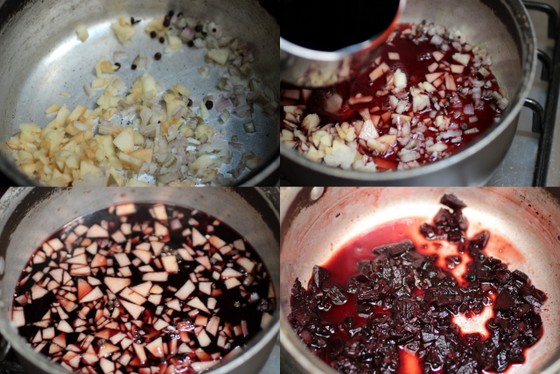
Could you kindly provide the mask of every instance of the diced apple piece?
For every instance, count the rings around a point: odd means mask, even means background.
[[[144,281],[161,282],[166,282],[168,279],[168,273],[164,272],[153,272],[151,273],[145,273],[142,278]]]
[[[205,316],[201,314],[198,314],[195,319],[194,324],[196,326],[206,327],[206,326],[208,322],[208,317]]]
[[[53,327],[51,327],[43,329],[42,334],[43,340],[52,340],[55,336],[55,331]]]
[[[151,262],[152,258],[152,254],[150,251],[146,250],[145,250],[136,249],[132,251],[133,254],[140,259],[143,263],[148,264]]]
[[[99,361],[99,359],[95,353],[95,352],[91,353],[84,353],[82,357],[82,360],[86,363],[90,365],[93,365]]]
[[[109,340],[110,340],[112,344],[117,344],[123,340],[126,336],[124,333],[120,332],[112,336]]]
[[[143,265],[138,268],[139,271],[145,273],[149,273],[154,271],[154,269],[149,265]],[[133,262],[133,265],[137,266],[139,265],[141,261],[139,259],[135,259]]]
[[[176,258],[174,255],[168,255],[170,256],[165,256],[161,257],[161,260],[164,268],[167,273],[178,273],[179,270]]]
[[[209,310],[206,307],[202,301],[197,297],[195,297],[188,302],[187,305],[202,311],[207,313],[210,314]]]
[[[76,255],[72,257],[66,261],[67,263],[75,265],[87,265],[88,263],[87,257],[84,252],[83,254]]]
[[[64,270],[60,268],[58,268],[51,271],[50,274],[53,280],[54,280],[58,283],[61,284],[63,279],[63,274]]]
[[[462,74],[464,71],[465,66],[452,64],[451,67],[451,72],[455,74]]]
[[[102,358],[100,361],[100,366],[103,372],[106,373],[111,373],[115,372],[115,364],[111,361],[105,358]]]
[[[134,133],[132,127],[127,127],[114,139],[113,143],[118,149],[127,154],[131,154],[134,150]]]
[[[442,72],[438,72],[434,73],[426,74],[426,79],[429,83],[433,83],[436,79],[440,78],[443,74]]]
[[[198,334],[197,339],[199,343],[200,346],[204,348],[211,344],[211,340],[207,333],[205,329],[202,329],[200,333]]]
[[[153,212],[154,218],[155,218],[161,221],[167,221],[168,218],[165,206],[163,205],[157,205],[153,207]]]
[[[121,342],[121,347],[125,350],[133,344],[133,342],[132,340],[128,338],[124,338]]]
[[[436,51],[432,53],[433,56],[435,60],[439,62],[440,61],[444,58],[445,54],[439,51]]]
[[[86,281],[82,279],[78,279],[78,285],[77,283],[78,291],[78,299],[80,300],[82,299],[93,290],[93,287]]]
[[[218,249],[219,249],[226,245],[227,243],[220,238],[214,235],[212,235],[208,240],[212,246],[213,246]]]
[[[48,245],[55,251],[57,251],[64,248],[64,244],[57,238],[56,238],[49,240]]]
[[[195,260],[208,270],[212,270],[212,266],[208,257],[209,256],[200,256],[202,257],[197,257]]]
[[[192,261],[193,259],[193,258],[186,249],[182,248],[181,248],[177,250],[177,252],[181,257],[183,260],[188,261]]]
[[[253,269],[255,265],[255,263],[247,258],[246,257],[242,257],[237,260],[237,264],[243,267],[246,271],[250,273]]]
[[[122,233],[125,235],[130,235],[132,232],[132,228],[131,224],[127,223],[123,223],[120,228]]]
[[[114,254],[114,257],[117,261],[120,267],[124,267],[130,265],[130,259],[129,259],[127,254],[125,253],[116,253],[118,254]]]
[[[210,298],[208,298],[208,300],[207,305],[208,309],[215,309],[215,308],[217,304],[217,299],[216,299],[212,297]]]
[[[90,265],[92,269],[93,268],[96,268],[103,267],[107,266],[107,258],[98,253],[97,253],[92,260]]]
[[[155,231],[155,235],[161,237],[167,236],[169,233],[169,231],[167,227],[158,222],[155,222],[155,228],[154,226]]]
[[[220,333],[217,344],[219,347],[224,348],[226,347],[227,339],[225,335],[222,334],[224,333]]]
[[[208,323],[206,329],[211,335],[216,336],[218,331],[220,320],[220,318],[216,316],[213,316]]]
[[[87,276],[91,275],[91,267],[87,265],[72,265],[72,266],[70,270],[70,274],[77,277],[82,276]]]
[[[156,323],[153,324],[155,330],[159,331],[165,328],[170,325],[168,323],[161,319],[158,319]]]
[[[90,238],[106,238],[109,236],[107,230],[103,228],[97,224],[94,224],[94,225],[90,227],[88,231],[86,236]]]
[[[154,284],[150,290],[150,293],[153,294],[160,294],[164,291],[162,287],[160,285],[156,284]]]
[[[131,282],[131,280],[127,278],[107,277],[105,277],[104,280],[105,285],[115,294],[119,293],[124,288],[129,286]]]
[[[202,245],[206,244],[207,240],[196,228],[193,228],[192,231],[192,243],[193,247],[201,246]]]
[[[26,322],[25,321],[25,315],[22,307],[14,307],[12,311],[12,319],[17,327],[20,327],[25,326]]]
[[[58,324],[57,328],[58,330],[63,332],[70,333],[74,331],[74,330],[67,321],[63,319]]]
[[[74,352],[67,352],[64,356],[63,358],[64,362],[65,362],[73,368],[77,368],[80,362],[81,358],[81,356]]]
[[[123,152],[118,152],[117,156],[122,165],[134,171],[139,171],[144,163],[144,161],[140,159],[135,158]],[[146,185],[140,184],[140,186],[148,186],[150,185]]]
[[[173,299],[169,301],[166,304],[167,307],[176,311],[181,311],[181,307],[180,303],[178,299]]]
[[[200,282],[199,285],[199,290],[203,293],[208,294],[206,295],[211,295],[212,291],[212,282]]]
[[[121,216],[123,216],[133,214],[136,212],[136,208],[135,204],[131,203],[126,203],[128,204],[120,204],[116,206],[116,215]]]
[[[92,255],[96,255],[98,250],[98,246],[97,242],[94,242],[87,246],[86,251],[92,254]]]
[[[233,248],[233,246],[231,245],[227,245],[220,248],[219,251],[222,255],[225,255],[231,252]]]
[[[148,301],[155,305],[159,305],[161,303],[162,295],[157,295],[153,294],[148,297]]]
[[[182,300],[184,300],[197,288],[191,280],[188,280],[175,294],[176,297]]]
[[[141,305],[145,303],[146,302],[146,298],[130,289],[131,288],[126,288],[121,291],[120,295],[121,297],[126,299],[131,302],[135,303],[137,305]]]
[[[382,76],[387,72],[391,69],[390,68],[386,63],[382,63],[382,64],[375,68],[369,76],[370,80],[373,82],[375,81]]]
[[[225,65],[227,63],[229,56],[230,52],[229,49],[225,48],[221,48],[217,49],[212,49],[208,51],[208,58],[213,61],[221,65]]]
[[[134,319],[138,319],[139,317],[145,309],[144,307],[135,304],[122,299],[120,299],[121,305],[125,306],[124,307]]]
[[[133,291],[145,297],[147,297],[150,292],[151,288],[153,287],[153,283],[148,281],[132,287],[131,288]]]
[[[161,336],[153,341],[146,345],[146,350],[148,350],[154,357],[159,358],[163,358],[164,356],[163,343]]]
[[[146,352],[145,354],[144,346],[140,344],[134,343],[133,342],[133,347],[136,354],[139,360],[142,365],[146,363],[147,359]]]
[[[117,243],[124,243],[126,240],[126,238],[122,231],[118,230],[119,231],[114,232],[111,237]]]
[[[120,43],[123,44],[132,38],[134,34],[134,29],[131,24],[131,18],[127,16],[123,16],[118,19],[118,21],[112,24],[111,27]]]
[[[224,281],[225,284],[227,289],[231,289],[239,286],[242,284],[235,278],[230,278]]]
[[[31,291],[31,298],[34,300],[40,299],[41,298],[50,292],[48,290],[41,287],[37,284],[36,284],[32,286]]]
[[[457,89],[457,87],[454,79],[452,75],[450,74],[446,76],[445,80],[446,88],[450,91],[456,91]]]
[[[159,256],[161,252],[161,251],[165,245],[164,243],[156,241],[154,241],[150,243],[155,256]]]
[[[49,347],[49,349],[48,354],[51,356],[57,356],[56,354],[63,351],[65,349],[61,346],[56,344],[51,344]]]
[[[239,250],[245,250],[245,244],[243,239],[238,239],[233,242],[234,247]]]
[[[106,357],[110,355],[115,352],[119,351],[121,349],[120,348],[110,343],[104,343],[99,349],[98,357]]]
[[[86,296],[79,300],[79,302],[84,303],[91,302],[103,297],[103,294],[100,288],[99,287],[95,287],[92,291],[87,294]]]
[[[468,54],[455,53],[454,55],[453,53],[452,59],[457,62],[464,66],[468,66],[471,56]]]

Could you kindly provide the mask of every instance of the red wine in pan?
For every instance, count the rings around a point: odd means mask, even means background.
[[[319,51],[336,51],[346,47],[364,42],[371,39],[385,31],[392,23],[398,11],[400,0],[347,0],[343,1],[327,0],[280,0],[278,15],[282,38],[300,46]]]

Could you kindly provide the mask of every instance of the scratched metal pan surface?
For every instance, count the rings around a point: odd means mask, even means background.
[[[89,1],[75,0],[0,0],[0,139],[2,143],[18,132],[20,123],[46,124],[45,110],[53,104],[65,104],[69,107],[86,103],[92,107],[96,100],[87,97],[83,85],[92,81],[96,62],[102,58],[112,58],[114,51],[126,50],[128,66],[118,72],[128,87],[143,73],[129,69],[133,59],[140,51],[152,61],[148,71],[167,88],[179,83],[189,88],[195,97],[203,98],[210,93],[218,94],[217,84],[221,77],[214,68],[208,78],[202,78],[197,69],[204,64],[204,51],[184,47],[158,62],[153,61],[153,54],[164,51],[160,44],[152,40],[143,30],[153,17],[161,17],[171,10],[203,20],[213,21],[222,26],[224,33],[250,43],[255,49],[257,75],[275,94],[278,90],[279,30],[277,23],[256,0],[221,1],[217,0],[93,0]],[[235,184],[259,184],[279,167],[278,120],[257,110],[253,117],[257,130],[256,134],[249,134],[243,129],[244,121],[232,117],[225,130],[225,140],[236,136],[242,145],[230,148],[234,156],[230,164],[223,166],[222,170],[230,170],[239,164],[243,153],[253,152],[266,161],[260,169],[252,172],[246,168],[234,181]],[[136,28],[135,35],[124,48],[119,44],[110,27],[122,14],[144,20]],[[7,156],[2,154],[0,158],[0,169],[18,184],[34,184],[20,172]],[[86,24],[90,37],[84,44],[78,40],[75,30],[79,23]],[[221,128],[216,111],[212,111],[208,122],[216,128]],[[68,92],[71,97],[60,97],[61,92]]]
[[[329,373],[334,371],[307,350],[292,331],[285,317],[290,310],[289,301],[290,290],[296,278],[310,280],[313,265],[325,263],[336,250],[351,239],[377,225],[406,217],[416,217],[430,221],[440,208],[439,200],[444,193],[454,193],[469,206],[463,211],[470,223],[468,235],[472,235],[482,228],[490,230],[489,254],[506,262],[511,269],[518,269],[528,274],[536,287],[546,292],[548,299],[543,308],[544,335],[538,343],[527,351],[526,362],[523,366],[513,366],[507,373],[545,372],[550,373],[560,373],[560,265],[560,190],[548,190],[533,188],[363,188],[327,188],[323,196],[314,202],[311,198],[311,189],[284,188],[281,193],[281,341],[284,354],[282,365],[291,368],[290,372]],[[492,237],[499,236],[514,244],[516,251],[500,253],[499,246],[492,246]],[[315,197],[320,194],[313,190]]]

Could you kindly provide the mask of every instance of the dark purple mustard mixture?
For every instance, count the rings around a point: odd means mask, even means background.
[[[12,315],[21,335],[38,351],[70,370],[87,373],[124,371],[184,373],[200,372],[219,364],[223,359],[233,355],[271,321],[275,308],[275,295],[268,272],[258,254],[244,238],[222,222],[200,211],[159,204],[128,204],[113,206],[73,221],[46,240],[30,259],[19,280],[15,294]]]
[[[292,287],[290,322],[295,331],[310,350],[339,372],[460,373],[503,372],[511,365],[524,363],[524,351],[535,344],[543,335],[542,319],[539,314],[546,299],[545,293],[534,287],[526,274],[518,270],[510,271],[502,261],[483,254],[491,234],[485,230],[470,238],[466,236],[469,221],[461,214],[465,204],[453,195],[445,195],[440,202],[446,206],[438,212],[432,223],[423,223],[418,231],[428,240],[445,241],[457,247],[457,254],[445,258],[446,267],[438,266],[438,254],[429,254],[410,239],[410,222],[400,221],[385,225],[351,242],[335,254],[324,267],[315,266],[306,290],[298,279]],[[489,315],[481,332],[466,332],[456,323],[460,316],[471,318],[480,317],[486,310]],[[461,280],[452,274],[452,269],[468,260]],[[375,248],[360,252],[355,248]]]

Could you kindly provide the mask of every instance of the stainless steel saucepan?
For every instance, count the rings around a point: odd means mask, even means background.
[[[536,69],[536,40],[531,20],[521,0],[408,0],[400,22],[406,23],[428,21],[460,32],[465,41],[488,50],[493,62],[492,68],[501,86],[507,93],[510,104],[500,121],[494,125],[475,142],[460,152],[444,160],[415,169],[373,174],[365,172],[337,169],[311,161],[285,145],[281,143],[282,171],[286,178],[295,185],[459,185],[483,185],[488,181],[509,150],[517,127],[518,116],[530,89]]]
[[[203,20],[213,21],[222,27],[225,34],[250,43],[255,49],[255,69],[263,85],[277,94],[279,75],[279,27],[273,17],[255,0],[224,1],[214,0],[193,0],[189,1],[171,0],[160,1],[140,0],[94,0],[85,2],[78,0],[0,0],[0,121],[0,143],[19,132],[19,123],[48,124],[44,111],[54,104],[66,104],[70,109],[81,103],[92,107],[96,100],[87,97],[83,86],[93,80],[95,64],[102,58],[111,59],[115,51],[127,51],[127,64],[118,73],[129,87],[143,72],[129,69],[135,56],[141,53],[151,58],[158,52],[163,52],[164,48],[144,33],[145,23],[139,24],[134,38],[127,42],[126,47],[121,46],[112,33],[111,24],[124,15],[146,20],[164,16],[171,10]],[[253,117],[257,133],[248,133],[244,129],[247,120],[231,117],[226,127],[220,123],[218,114],[211,110],[209,123],[218,130],[224,130],[225,140],[236,139],[230,149],[233,154],[231,163],[222,167],[225,171],[236,168],[244,153],[253,152],[265,163],[256,171],[244,170],[232,181],[238,185],[257,185],[273,175],[279,167],[278,144],[278,118],[257,110]],[[215,72],[205,79],[197,71],[204,62],[204,56],[185,48],[152,63],[149,70],[156,80],[168,88],[180,82],[201,99],[211,93],[218,94],[217,84],[222,77]],[[0,157],[0,170],[20,186],[37,184],[21,173],[7,155],[2,153]],[[86,24],[90,38],[83,44],[75,37],[77,24]],[[69,97],[59,96],[67,92]]]
[[[17,281],[27,261],[41,243],[64,224],[78,217],[104,208],[111,204],[128,201],[139,202],[159,202],[199,209],[221,220],[247,239],[259,254],[269,271],[275,287],[279,289],[278,189],[254,189],[244,188],[234,189],[218,188],[190,189],[71,189],[19,188],[9,190],[0,201],[0,333],[10,343],[26,369],[31,373],[68,373],[65,369],[38,353],[19,335],[15,326],[10,320],[12,300]],[[277,340],[279,325],[279,312],[277,308],[273,321],[267,329],[259,333],[237,357],[219,366],[212,373],[258,373],[266,361]]]
[[[430,222],[440,208],[439,200],[444,193],[454,193],[469,206],[463,211],[470,223],[469,236],[484,228],[514,244],[517,251],[513,254],[508,252],[500,253],[498,249],[489,254],[507,263],[510,269],[518,269],[528,274],[536,287],[544,291],[548,297],[542,311],[544,334],[538,343],[527,350],[525,365],[513,366],[507,373],[524,373],[531,372],[558,373],[560,369],[560,267],[560,190],[549,190],[530,188],[328,188],[322,193],[322,188],[284,188],[281,192],[281,325],[282,365],[289,373],[335,373],[332,369],[307,349],[293,331],[286,317],[290,311],[290,292],[296,277],[306,285],[311,276],[313,266],[324,264],[336,250],[353,238],[380,224],[408,217],[418,217]]]

